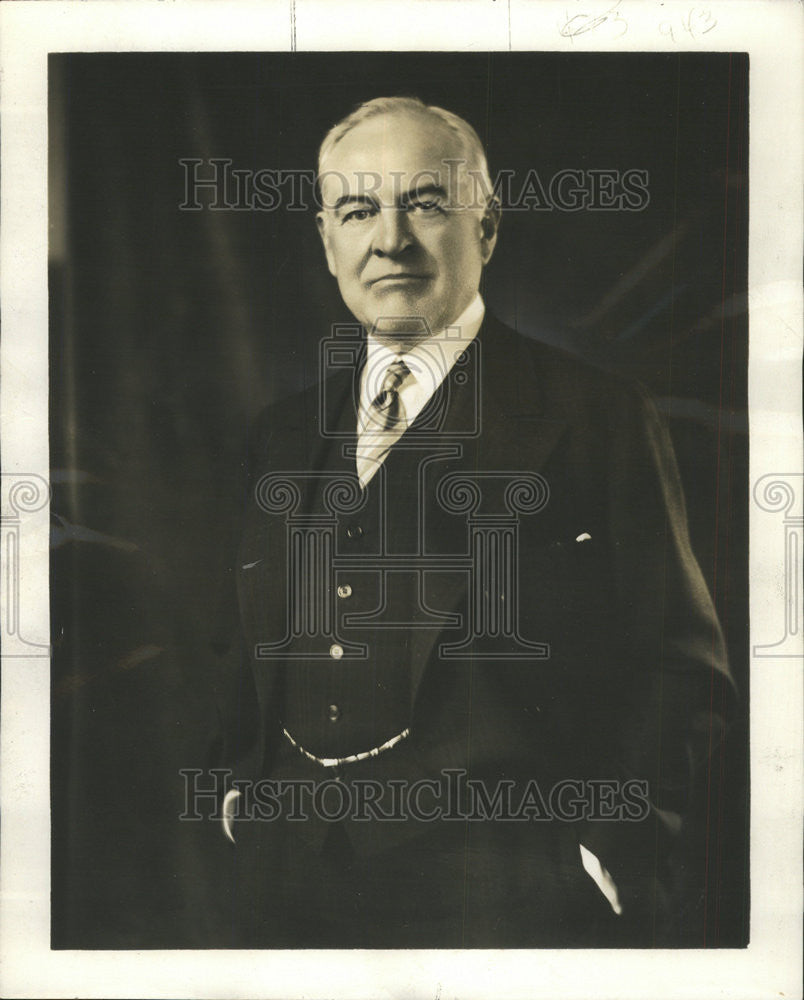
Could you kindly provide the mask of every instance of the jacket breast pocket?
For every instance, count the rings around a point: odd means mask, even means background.
[[[575,535],[571,534],[557,540],[556,546],[560,554],[568,592],[570,597],[590,598],[602,583],[605,575],[605,562],[602,541],[587,531],[580,531]],[[572,602],[577,606],[577,601]]]
[[[597,537],[593,528],[586,530],[582,525],[543,540],[529,549],[524,545],[520,554],[520,617],[522,634],[549,642],[553,657],[563,658],[562,654],[588,648],[600,642],[602,632],[610,626],[612,593],[610,560],[602,537]]]

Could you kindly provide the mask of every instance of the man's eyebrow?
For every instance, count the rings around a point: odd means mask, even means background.
[[[403,194],[403,200],[409,200],[413,198],[420,198],[429,195],[438,195],[445,198],[447,197],[447,190],[441,185],[433,183],[428,184],[420,185]]]
[[[332,209],[336,211],[344,205],[356,203],[372,206],[375,204],[375,200],[367,195],[353,194],[347,194],[339,197],[335,202]]]
[[[426,196],[434,196],[447,197],[447,190],[441,185],[433,183],[427,183],[416,187],[402,193],[401,200],[403,204],[415,199],[419,199]],[[376,206],[376,198],[363,194],[344,194],[337,199],[332,207],[332,211],[337,211],[345,205],[350,204],[360,204],[372,207]]]

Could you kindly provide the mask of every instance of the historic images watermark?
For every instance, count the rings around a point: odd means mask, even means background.
[[[508,167],[495,173],[490,190],[483,173],[459,159],[444,159],[444,171],[426,171],[405,180],[407,190],[440,188],[446,191],[461,190],[460,199],[452,204],[453,210],[478,208],[494,198],[504,211],[579,212],[635,212],[644,211],[650,203],[648,170],[640,168],[564,168],[546,177],[533,167],[523,175]],[[178,206],[181,211],[198,211],[303,212],[326,208],[320,195],[323,177],[336,181],[333,190],[353,194],[349,179],[335,171],[325,171],[321,174],[309,169],[244,168],[236,166],[231,158],[217,157],[206,159],[190,157],[178,160],[182,173],[182,193]],[[367,171],[361,173],[359,196],[367,198],[378,197],[382,179],[381,174]],[[459,171],[463,183],[458,184]]]
[[[572,823],[582,821],[641,822],[650,814],[648,782],[643,780],[583,779],[565,778],[543,789],[535,779],[519,783],[510,778],[491,781],[469,777],[465,769],[442,769],[437,778],[376,780],[355,778],[291,779],[230,780],[232,773],[229,769],[202,770],[189,768],[179,771],[184,784],[184,808],[178,819],[184,822],[245,820],[267,822],[283,820],[303,822],[315,819],[326,821],[385,822],[561,822]]]

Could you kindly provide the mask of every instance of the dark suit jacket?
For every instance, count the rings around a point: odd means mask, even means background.
[[[650,784],[651,817],[639,823],[581,820],[574,833],[614,875],[623,896],[638,895],[649,863],[651,880],[660,870],[661,860],[687,808],[695,768],[704,767],[720,732],[718,686],[730,684],[722,636],[708,591],[689,542],[684,501],[669,435],[643,389],[517,333],[488,316],[477,338],[478,349],[469,370],[454,368],[444,388],[444,407],[433,442],[458,441],[449,435],[477,426],[478,434],[461,438],[460,454],[431,465],[421,483],[434,552],[466,553],[466,511],[448,517],[436,497],[438,483],[448,474],[464,474],[494,492],[486,472],[539,474],[550,493],[541,510],[517,515],[519,634],[524,640],[549,646],[548,657],[494,658],[476,644],[454,659],[444,657],[444,642],[458,643],[467,630],[469,574],[461,570],[426,573],[426,606],[435,613],[458,615],[451,626],[411,629],[405,633],[411,672],[411,736],[403,753],[392,752],[378,774],[438,775],[443,768],[461,768],[483,780],[536,778],[544,790],[563,780],[645,780]],[[286,514],[268,514],[254,500],[256,485],[272,474],[327,468],[329,474],[355,475],[349,454],[332,459],[332,440],[322,435],[322,420],[348,438],[355,424],[353,373],[347,371],[267,409],[258,419],[251,438],[251,478],[236,569],[240,644],[231,644],[221,661],[221,711],[227,758],[239,777],[269,775],[281,736],[282,676],[294,663],[254,658],[257,645],[282,641],[288,627]],[[494,494],[486,509],[501,505],[505,499]],[[387,463],[403,460],[395,447]]]

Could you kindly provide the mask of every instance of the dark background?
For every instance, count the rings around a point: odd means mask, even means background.
[[[183,799],[181,767],[208,767],[216,696],[204,647],[232,549],[232,528],[249,422],[264,404],[316,380],[318,342],[334,322],[351,320],[325,267],[312,211],[184,211],[184,158],[229,158],[236,169],[312,170],[323,133],[361,101],[380,95],[414,94],[468,118],[487,147],[491,174],[513,169],[515,192],[533,167],[545,184],[560,169],[646,169],[650,202],[642,212],[504,211],[500,239],[482,288],[488,308],[509,324],[646,382],[668,417],[686,490],[694,545],[724,626],[744,712],[699,784],[701,826],[691,832],[687,870],[691,891],[684,936],[695,947],[740,946],[748,935],[747,651],[747,56],[723,54],[457,54],[453,53],[79,54],[50,56],[51,372],[53,717],[53,947],[209,947],[216,945],[216,906],[227,871],[208,824],[176,823]]]

